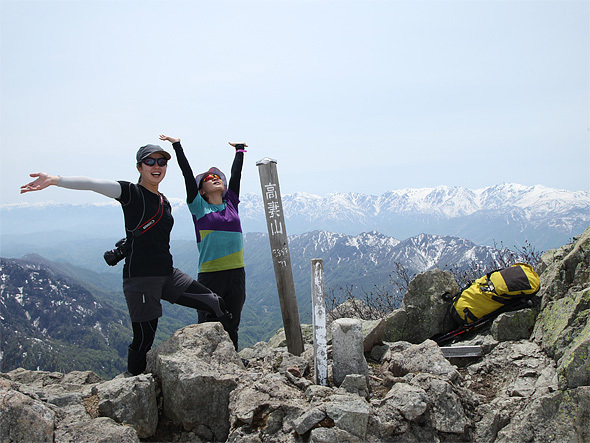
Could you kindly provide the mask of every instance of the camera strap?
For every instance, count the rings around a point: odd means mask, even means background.
[[[137,228],[132,231],[132,236],[136,238],[142,235],[150,229],[157,224],[158,221],[162,218],[164,211],[164,199],[163,194],[159,193],[159,202],[158,209],[155,215],[141,225]]]

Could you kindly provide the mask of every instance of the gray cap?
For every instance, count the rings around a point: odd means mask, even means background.
[[[158,145],[149,144],[139,148],[136,157],[137,163],[140,163],[142,160],[155,153],[160,153],[168,160],[170,160],[171,156],[169,153],[164,150]]]

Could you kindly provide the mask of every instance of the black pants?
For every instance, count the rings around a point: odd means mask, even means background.
[[[237,352],[238,349],[238,332],[241,316],[242,309],[246,298],[245,283],[245,268],[234,269],[214,272],[199,273],[198,278],[199,282],[210,289],[224,300],[226,309],[231,313],[231,318],[226,322],[222,322],[232,341]],[[198,317],[200,323],[212,321],[218,321],[215,317],[203,310],[199,310]]]
[[[225,329],[230,319],[225,306],[224,300],[196,281],[193,282],[176,301],[177,304],[199,310],[199,317],[201,312],[209,314],[214,321],[221,321]],[[137,375],[142,373],[147,365],[146,356],[152,345],[155,337],[158,323],[158,318],[147,321],[132,322],[133,336],[133,340],[128,349],[128,371],[133,375]]]

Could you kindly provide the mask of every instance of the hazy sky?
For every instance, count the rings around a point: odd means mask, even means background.
[[[589,101],[590,73],[589,1],[489,1],[369,1],[195,1],[95,1],[91,0],[57,1],[1,0],[1,203],[48,201],[107,201],[104,197],[85,192],[56,189],[19,196],[19,186],[29,181],[29,172],[46,171],[50,173],[136,181],[135,152],[140,145],[157,142],[160,133],[181,137],[194,171],[201,172],[214,164],[228,173],[234,153],[227,141],[246,141],[248,145],[241,192],[261,193],[256,161],[268,156],[277,160],[282,194],[304,191],[321,195],[336,192],[357,192],[379,195],[392,189],[443,185],[479,188],[506,182],[590,191]],[[161,189],[168,197],[184,198],[184,186],[176,163],[172,163]]]

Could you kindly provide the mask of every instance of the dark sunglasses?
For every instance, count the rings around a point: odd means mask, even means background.
[[[157,161],[158,166],[163,167],[167,165],[167,159],[163,158],[158,158],[146,157],[148,158],[144,158],[141,162],[146,165],[149,166],[154,166]]]
[[[209,174],[203,178],[203,182],[206,182],[215,179],[220,179],[219,175],[215,174]]]

